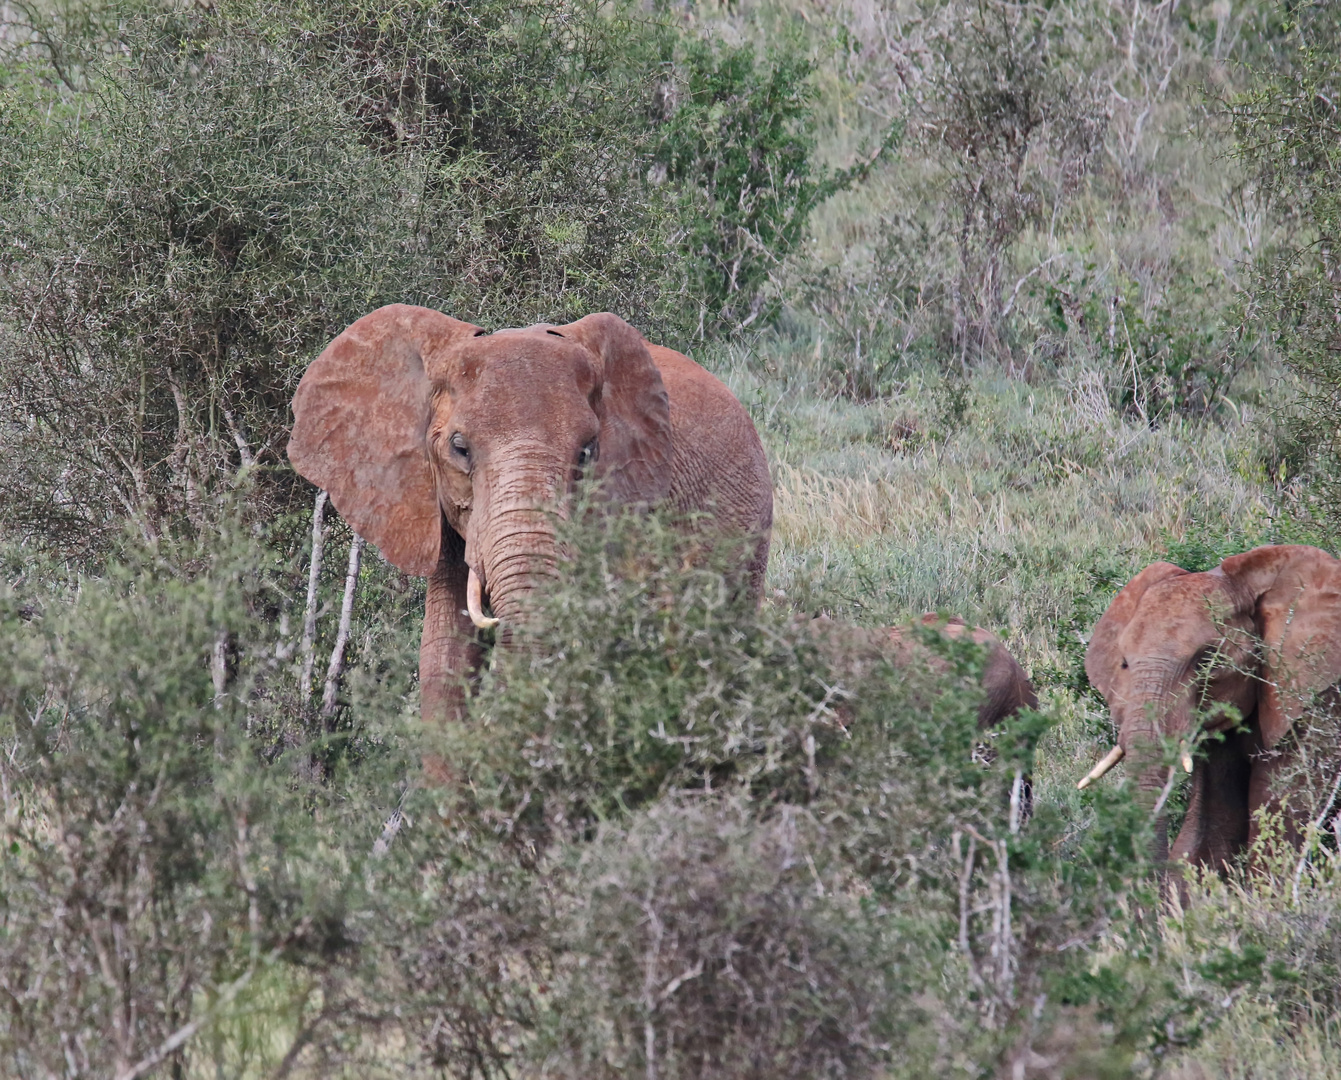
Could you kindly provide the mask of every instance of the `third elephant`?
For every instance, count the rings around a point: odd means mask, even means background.
[[[1125,756],[1132,764],[1139,787],[1154,807],[1162,807],[1178,769],[1163,762],[1162,745],[1182,744],[1177,756],[1192,775],[1190,801],[1181,830],[1169,851],[1164,817],[1159,818],[1155,855],[1221,869],[1254,841],[1257,810],[1273,806],[1285,810],[1287,828],[1297,829],[1301,812],[1302,769],[1336,768],[1337,740],[1312,763],[1298,760],[1296,723],[1341,676],[1341,562],[1318,548],[1296,545],[1268,545],[1230,557],[1212,570],[1193,574],[1167,561],[1148,565],[1120,591],[1094,629],[1084,663],[1090,681],[1107,699],[1118,734],[1117,746],[1079,785],[1087,786]],[[1198,728],[1213,736],[1196,745]]]

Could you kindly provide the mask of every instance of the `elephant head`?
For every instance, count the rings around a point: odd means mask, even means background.
[[[464,559],[469,572],[466,602],[477,627],[494,624],[484,613],[485,590],[495,616],[506,621],[522,616],[539,577],[554,573],[556,554],[553,512],[583,475],[599,476],[603,495],[622,502],[651,504],[665,497],[670,487],[672,453],[668,398],[660,376],[641,334],[613,314],[594,314],[564,326],[543,325],[494,333],[425,308],[396,304],[373,311],[342,332],[307,369],[294,396],[289,458],[302,475],[329,491],[332,502],[356,531],[379,546],[388,561],[410,574],[433,575],[444,550],[444,522],[464,539]]]
[[[1118,745],[1079,785],[1084,787],[1125,756],[1131,759],[1141,789],[1152,802],[1171,779],[1162,765],[1159,740],[1190,738],[1198,715],[1207,715],[1209,728],[1226,728],[1234,722],[1231,712],[1214,706],[1232,705],[1253,730],[1253,747],[1269,750],[1281,742],[1315,693],[1341,678],[1341,562],[1317,548],[1294,545],[1265,546],[1228,558],[1211,571],[1191,573],[1164,561],[1147,566],[1120,591],[1095,627],[1084,661],[1089,680],[1107,699],[1118,734]],[[1206,859],[1204,852],[1229,850],[1205,847],[1206,822],[1192,819],[1222,795],[1197,789],[1174,856]],[[1157,859],[1168,854],[1167,830],[1161,817],[1157,827]],[[1186,747],[1180,756],[1185,770],[1203,769]],[[1241,804],[1247,808],[1246,771]]]

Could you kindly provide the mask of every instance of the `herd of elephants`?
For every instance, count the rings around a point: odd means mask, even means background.
[[[429,579],[419,665],[424,718],[441,722],[464,708],[462,676],[483,662],[478,629],[499,626],[503,641],[557,567],[554,507],[584,474],[599,478],[601,496],[619,505],[664,505],[721,534],[746,539],[741,581],[757,600],[762,594],[772,520],[772,483],[768,462],[751,418],[725,385],[686,356],[650,342],[615,314],[594,314],[567,324],[490,332],[426,308],[395,304],[370,312],[342,332],[309,366],[292,400],[295,422],[288,452],[296,471],[327,492],[344,518],[402,571]],[[1143,793],[1162,807],[1180,765],[1192,775],[1188,809],[1172,850],[1159,827],[1156,857],[1222,869],[1252,845],[1261,807],[1283,809],[1287,835],[1297,838],[1312,812],[1293,796],[1318,778],[1307,771],[1335,767],[1335,754],[1304,763],[1295,727],[1341,681],[1341,561],[1315,547],[1271,544],[1232,556],[1210,571],[1192,573],[1168,562],[1151,563],[1122,588],[1092,631],[1084,669],[1110,707],[1118,744],[1079,784],[1091,784],[1125,756]],[[988,649],[980,722],[985,728],[1036,699],[1022,669],[993,635],[952,619],[939,625],[950,636],[969,634]],[[1165,763],[1172,746],[1179,764]]]

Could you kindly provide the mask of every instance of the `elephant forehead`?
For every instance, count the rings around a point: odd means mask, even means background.
[[[552,334],[540,328],[529,328],[522,330],[504,330],[487,337],[472,339],[467,346],[479,359],[481,372],[496,371],[506,374],[545,370],[552,377],[557,374],[567,375],[586,388],[594,387],[597,376],[596,366],[591,353],[579,343]]]
[[[1158,583],[1146,591],[1135,615],[1122,634],[1121,641],[1125,651],[1141,656],[1152,652],[1169,655],[1181,654],[1186,650],[1194,651],[1229,628],[1235,623],[1234,607],[1223,580],[1209,574],[1189,574]]]
[[[598,385],[598,373],[590,353],[575,343],[526,331],[505,331],[468,342],[463,349],[463,365],[471,374],[469,395],[490,399],[495,407],[512,399],[519,405],[544,403],[551,407],[561,398],[586,399]]]

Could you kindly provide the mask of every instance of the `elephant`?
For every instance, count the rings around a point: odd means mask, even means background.
[[[1156,815],[1155,858],[1161,864],[1191,863],[1223,873],[1258,838],[1256,810],[1270,806],[1284,811],[1288,828],[1297,839],[1300,809],[1279,782],[1297,765],[1287,737],[1314,697],[1341,679],[1341,562],[1318,548],[1299,545],[1267,545],[1224,559],[1218,567],[1194,574],[1166,561],[1148,565],[1119,592],[1095,627],[1084,660],[1089,681],[1106,699],[1118,732],[1117,746],[1078,784],[1083,789],[1125,756],[1133,761],[1138,788]],[[1182,740],[1181,767],[1191,774],[1190,799],[1184,822],[1170,853],[1166,815],[1160,813],[1175,775],[1162,766],[1160,739]],[[1194,725],[1204,709],[1206,729],[1220,733],[1193,753]]]
[[[932,627],[945,636],[957,640],[967,637],[985,650],[982,682],[984,697],[978,708],[978,728],[983,731],[992,729],[1024,708],[1037,709],[1038,701],[1035,691],[1024,669],[997,636],[981,627],[970,627],[965,620],[957,616],[945,618],[934,612],[923,614],[920,621],[923,626]],[[887,629],[888,638],[899,654],[906,654],[909,649],[907,631],[902,626]]]
[[[771,475],[760,439],[747,412],[722,382],[680,352],[648,343],[630,324],[607,312],[566,323],[492,332],[423,307],[393,303],[365,315],[339,334],[308,367],[295,391],[288,455],[297,472],[323,489],[351,526],[403,572],[429,578],[420,657],[421,712],[427,720],[459,716],[465,704],[464,676],[478,670],[483,654],[476,630],[494,627],[505,642],[557,568],[556,518],[580,478],[594,476],[606,504],[647,507],[660,504],[687,515],[699,514],[697,527],[746,539],[740,585],[759,600],[768,557],[773,509]]]
[[[1023,709],[1036,709],[1038,704],[1036,693],[1024,669],[997,636],[981,627],[971,626],[961,617],[928,612],[917,621],[953,640],[968,638],[985,650],[982,683],[984,695],[977,712],[977,727],[980,732],[990,732]],[[850,627],[820,616],[809,623],[829,659],[841,670],[852,670],[858,674],[868,661],[883,659],[900,666],[922,663],[941,671],[946,670],[945,661],[927,650],[910,631],[911,627],[899,626],[870,629]],[[1029,816],[1032,799],[1031,777],[1021,776],[1014,798],[1023,818]]]

